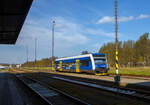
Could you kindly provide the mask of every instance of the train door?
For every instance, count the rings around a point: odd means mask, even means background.
[[[79,63],[80,62],[79,59],[76,59],[76,72],[80,72],[80,68]]]
[[[62,71],[62,61],[60,61],[59,70]]]

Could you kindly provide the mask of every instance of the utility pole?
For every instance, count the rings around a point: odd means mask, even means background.
[[[115,82],[119,83],[120,81],[120,76],[117,74],[119,74],[118,71],[118,28],[117,15],[117,0],[115,0],[115,33],[116,37],[115,41],[116,47],[116,77],[114,78],[115,80]]]
[[[37,55],[37,38],[35,38],[35,65],[36,67]]]
[[[52,68],[54,71],[54,31],[55,21],[53,21],[52,24]]]

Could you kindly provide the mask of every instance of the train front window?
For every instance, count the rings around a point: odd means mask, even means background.
[[[94,59],[96,65],[97,64],[105,64],[106,63],[106,59]]]

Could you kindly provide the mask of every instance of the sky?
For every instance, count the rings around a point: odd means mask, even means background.
[[[104,43],[111,42],[115,42],[115,26],[114,22],[115,10],[115,0],[33,0],[31,8],[26,19],[22,29],[15,45],[0,45],[0,63],[22,63],[26,62],[27,58],[27,47],[28,51],[29,61],[33,61],[35,58],[34,53],[35,43],[35,39],[37,39],[37,59],[39,60],[43,58],[48,58],[52,55],[51,53],[51,49],[52,43],[51,45],[52,29],[52,22],[54,19],[56,23],[55,26],[55,33],[54,31],[55,39],[55,56],[60,57],[70,56],[77,55],[81,54],[81,52],[86,50],[90,52],[98,52],[100,48]],[[150,0],[118,0],[118,33],[119,41],[132,40],[137,40],[140,36],[146,32],[150,32]]]

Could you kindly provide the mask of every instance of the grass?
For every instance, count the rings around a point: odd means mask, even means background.
[[[52,67],[23,67],[23,69],[24,69],[37,70],[52,70]]]
[[[119,74],[122,75],[128,75],[143,76],[150,76],[150,67],[132,67],[128,68],[119,68]],[[48,71],[46,70],[51,71],[52,69],[52,67],[24,67],[24,69],[35,70],[39,70],[39,71],[43,70]],[[109,68],[111,69],[107,72],[110,74],[116,74],[116,72],[115,68]]]
[[[8,69],[0,69],[0,72],[8,71]]]
[[[142,76],[150,76],[150,67],[133,67],[129,68],[119,68],[119,74],[122,75],[129,75]],[[108,72],[110,74],[116,74],[116,72],[115,68],[111,68]]]

